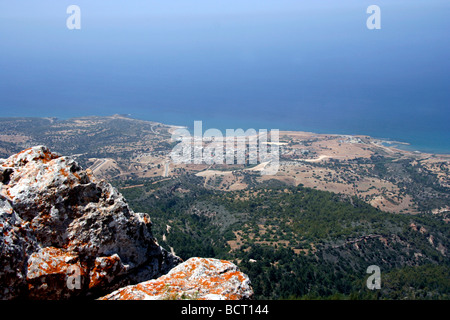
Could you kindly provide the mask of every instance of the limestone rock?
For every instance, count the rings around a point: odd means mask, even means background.
[[[27,256],[33,252],[39,249],[37,242],[31,230],[17,214],[12,208],[9,202],[0,193],[0,284],[0,297],[3,299],[10,299],[22,294],[27,290],[26,282],[27,266]]]
[[[251,299],[253,295],[253,291],[248,276],[239,271],[238,267],[229,261],[215,259],[197,258],[190,258],[190,259],[172,269],[168,274],[164,275],[157,279],[151,280],[117,290],[99,299],[102,300],[163,300],[182,299],[215,300],[242,300]]]
[[[81,169],[73,159],[50,152],[46,147],[38,146],[23,151],[6,159],[0,159],[0,284],[0,299],[22,298],[51,299],[61,299],[89,295],[101,295],[123,286],[155,278],[164,274],[182,261],[176,257],[159,246],[151,231],[151,220],[147,213],[133,213],[120,193],[105,181],[98,181],[87,172]]]

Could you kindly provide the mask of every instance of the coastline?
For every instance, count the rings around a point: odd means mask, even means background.
[[[317,128],[317,130],[294,130],[291,128],[284,128],[280,126],[277,128],[272,128],[268,127],[264,128],[260,128],[254,127],[257,131],[261,129],[267,129],[268,132],[273,129],[280,129],[280,134],[283,132],[294,132],[299,134],[318,135],[358,137],[368,137],[374,140],[378,140],[385,147],[403,152],[407,152],[427,154],[443,155],[450,156],[450,147],[437,147],[430,145],[425,146],[416,144],[411,141],[399,141],[399,138],[382,137],[382,135],[372,135],[364,133],[331,133],[326,130]],[[168,125],[174,130],[178,128],[188,129],[193,135],[193,123],[186,125]],[[221,127],[232,129],[236,129],[241,128],[245,130],[249,128],[242,128],[242,126],[233,126],[231,121],[226,125],[221,125]],[[225,130],[221,131],[225,134]],[[207,128],[203,128],[205,131]],[[354,131],[350,129],[349,131]],[[250,125],[251,121],[249,121]]]
[[[389,136],[389,131],[385,134],[381,132],[377,134],[371,134],[363,132],[357,132],[356,134],[354,129],[350,128],[344,132],[337,130],[337,132],[330,133],[330,131],[323,128],[316,128],[310,127],[302,129],[301,126],[294,128],[290,125],[280,125],[279,123],[263,122],[252,119],[245,121],[247,125],[242,127],[243,119],[238,119],[235,121],[229,118],[224,121],[220,121],[208,119],[203,119],[203,124],[208,123],[208,126],[204,125],[203,130],[215,127],[225,133],[226,128],[233,129],[237,129],[241,128],[245,130],[252,127],[257,130],[264,129],[270,130],[277,129],[281,132],[294,132],[302,134],[359,137],[369,137],[374,140],[378,140],[385,147],[402,151],[407,152],[450,156],[450,145],[440,145],[437,143],[425,145],[424,143],[416,143],[414,138],[408,139],[406,134],[404,138],[398,137],[393,138]],[[178,117],[170,117],[171,121],[163,115],[157,114],[153,114],[151,118],[143,115],[123,114],[112,114],[114,115],[87,116],[79,115],[71,117],[62,117],[58,115],[52,116],[34,117],[32,116],[28,117],[24,116],[18,117],[4,117],[4,119],[11,118],[40,118],[50,120],[52,123],[56,121],[64,121],[94,117],[109,117],[118,118],[156,123],[169,127],[170,134],[177,129],[186,129],[192,133],[194,122],[189,119],[181,119]],[[426,135],[432,136],[429,140],[433,138],[431,133],[425,131],[420,137],[423,142]],[[446,142],[445,137],[441,137],[436,141],[441,141]]]

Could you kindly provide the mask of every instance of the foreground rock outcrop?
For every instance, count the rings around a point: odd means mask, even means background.
[[[46,147],[40,146],[25,150],[6,159],[0,159],[0,299],[24,298],[41,299],[66,299],[78,296],[100,296],[124,286],[156,278],[168,272],[182,260],[163,249],[152,235],[150,217],[144,213],[136,213],[131,210],[122,196],[109,184],[103,181],[98,181],[91,175],[80,168],[74,160],[52,153]]]
[[[250,280],[246,275],[239,271],[238,267],[229,261],[213,259],[197,258],[190,258],[190,259],[174,268],[167,274],[159,278],[123,288],[109,294],[99,299],[104,300],[162,300],[185,299],[212,300],[240,300],[251,299],[253,295],[253,291],[250,285]]]
[[[152,299],[250,299],[253,294],[248,277],[238,270],[237,266],[228,261],[213,259],[192,258],[185,262],[163,249],[152,235],[150,217],[144,213],[135,213],[130,209],[125,200],[112,186],[104,181],[97,181],[89,172],[82,170],[74,160],[51,152],[46,147],[38,146],[23,151],[6,159],[0,159],[0,299],[66,299],[89,296],[93,298],[108,294],[100,299],[107,300],[130,299],[135,300]]]

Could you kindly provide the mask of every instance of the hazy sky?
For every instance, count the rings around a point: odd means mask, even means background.
[[[321,0],[161,0],[157,1],[51,0],[1,0],[0,5],[0,109],[3,116],[36,115],[65,117],[92,114],[130,113],[138,117],[152,118],[153,113],[158,120],[198,118],[202,115],[222,117],[250,116],[259,110],[262,118],[288,123],[314,124],[320,121],[330,125],[360,122],[363,129],[367,119],[388,112],[394,117],[383,122],[387,129],[395,129],[401,119],[413,123],[425,118],[423,130],[448,127],[450,95],[450,36],[450,1],[446,0]],[[66,26],[66,7],[76,3],[81,9],[81,30],[68,30]],[[382,14],[382,30],[367,30],[367,7],[373,4],[380,6]],[[320,112],[331,117],[317,117]]]

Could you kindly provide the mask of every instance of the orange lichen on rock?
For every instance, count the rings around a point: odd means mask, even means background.
[[[39,251],[32,254],[28,261],[27,281],[29,294],[29,298],[36,299],[40,299],[50,296],[57,298],[69,297],[73,291],[68,284],[69,278],[75,272],[81,286],[86,273],[84,267],[80,262],[77,254],[71,252],[67,252],[61,249],[52,247],[46,247]]]
[[[16,162],[17,163],[25,164],[30,161],[34,161],[39,160],[43,162],[41,163],[47,163],[54,159],[56,159],[60,157],[59,155],[51,152],[48,148],[42,146],[38,146],[41,148],[38,153],[36,151],[36,147],[26,149],[13,156],[11,160]]]
[[[203,258],[190,258],[190,259],[174,268],[167,274],[157,279],[148,281],[135,285],[126,287],[113,292],[110,294],[99,299],[102,300],[160,300],[183,299],[214,300],[235,300],[252,299],[253,293],[248,276],[239,271],[238,267],[229,261]]]
[[[98,286],[104,285],[110,282],[118,275],[122,273],[125,269],[121,261],[120,257],[116,254],[109,257],[102,257],[96,258],[94,266],[90,273],[90,279],[89,288],[100,287]]]
[[[61,175],[65,176],[66,177],[70,176],[69,175],[65,170],[61,168],[59,171]]]
[[[78,256],[73,253],[68,253],[61,249],[52,247],[46,247],[40,251],[32,254],[28,261],[28,267],[27,278],[30,279],[36,278],[48,274],[63,273],[65,274],[71,265],[76,264],[78,260]],[[79,265],[80,269],[82,267]]]

